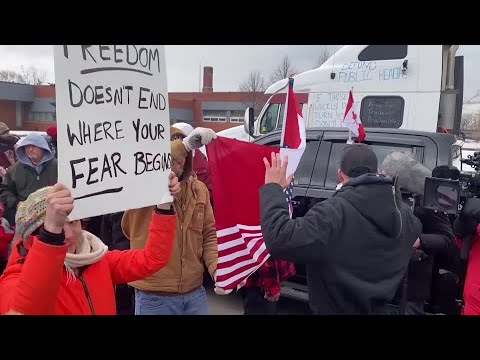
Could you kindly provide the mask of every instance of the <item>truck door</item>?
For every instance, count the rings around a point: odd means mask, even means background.
[[[355,105],[365,127],[396,128],[414,128],[415,124],[409,119],[415,109],[412,102],[413,96],[418,90],[418,45],[366,45],[362,46],[351,46],[349,54],[344,54],[328,69],[329,75],[324,84],[315,86],[313,91],[309,94],[308,127],[341,127],[349,92],[352,89]]]

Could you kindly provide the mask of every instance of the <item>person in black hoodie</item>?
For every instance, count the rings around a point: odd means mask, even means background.
[[[261,227],[267,249],[272,256],[307,265],[307,278],[310,306],[313,314],[382,314],[393,299],[407,269],[413,244],[422,232],[421,224],[407,205],[402,202],[400,194],[392,179],[378,174],[378,159],[369,146],[364,144],[353,144],[345,148],[338,172],[339,178],[343,185],[331,198],[316,204],[302,217],[291,219],[283,191],[291,179],[291,175],[286,179],[287,160],[281,161],[279,155],[272,154],[271,164],[264,158],[266,169],[265,184],[260,189],[260,205]]]
[[[434,276],[438,271],[437,263],[440,256],[449,258],[455,256],[456,248],[451,222],[446,214],[422,207],[423,197],[426,177],[432,176],[432,171],[421,164],[409,154],[396,151],[386,156],[381,167],[384,174],[398,178],[398,185],[404,195],[404,201],[412,200],[414,213],[423,225],[422,233],[413,245],[413,251],[408,270],[407,281],[408,286],[407,297],[406,315],[424,315],[426,302],[432,300],[432,287]]]

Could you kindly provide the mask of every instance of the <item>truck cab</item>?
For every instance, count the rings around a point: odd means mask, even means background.
[[[368,128],[403,129],[432,132],[445,132],[457,134],[460,124],[463,99],[463,57],[455,55],[459,45],[347,45],[340,49],[319,67],[294,76],[294,90],[301,107],[307,128],[314,127],[341,127],[349,91],[352,91],[357,110],[368,135]],[[264,93],[272,94],[256,120],[252,112],[247,108],[243,129],[241,126],[232,129],[225,136],[251,141],[261,136],[282,128],[288,79],[283,79],[271,85]],[[240,131],[248,136],[239,135]]]

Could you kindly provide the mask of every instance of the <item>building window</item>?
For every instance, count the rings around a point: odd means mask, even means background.
[[[212,110],[203,110],[203,121],[210,122],[226,122],[227,120],[227,113],[226,111]]]
[[[363,50],[359,55],[358,58],[359,61],[374,61],[387,60],[404,59],[407,55],[408,45],[370,45]]]
[[[55,122],[55,114],[50,112],[29,112],[28,115],[28,121],[43,122]]]
[[[230,117],[230,122],[234,122],[243,123],[244,121],[244,116],[245,112],[240,110],[239,112],[238,110],[234,111],[232,109]]]

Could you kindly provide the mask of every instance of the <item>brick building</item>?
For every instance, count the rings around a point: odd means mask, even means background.
[[[168,94],[171,123],[180,122],[187,122],[196,127],[200,126],[212,128],[216,132],[235,126],[243,124],[245,109],[250,106],[249,99],[251,94],[240,92],[213,92],[213,67],[203,67],[203,83],[202,92],[172,92]],[[0,81],[0,121],[5,123],[13,130],[32,130],[41,131],[46,129],[51,124],[56,122],[55,103],[55,85],[27,85]],[[269,98],[262,93],[256,95],[262,104]]]

